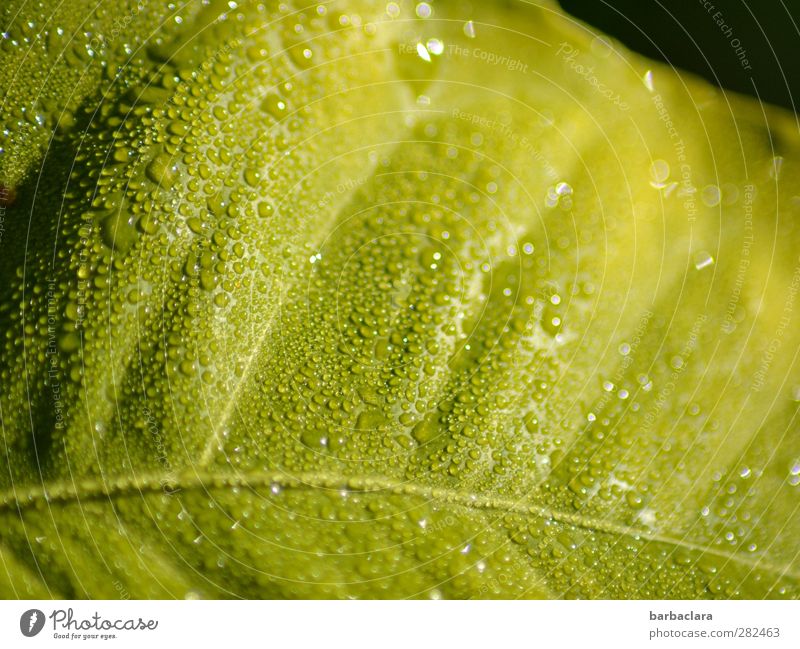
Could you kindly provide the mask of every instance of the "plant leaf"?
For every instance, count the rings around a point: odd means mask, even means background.
[[[45,74],[50,66],[76,71],[64,55],[5,53],[6,69],[19,63],[1,119],[34,109],[28,77],[52,100],[40,127],[11,129],[0,173],[16,194],[1,244],[0,322],[6,334],[0,359],[4,473],[0,480],[0,594],[9,597],[798,597],[800,585],[798,490],[796,295],[800,280],[797,256],[797,125],[794,116],[721,91],[638,57],[546,4],[389,3],[250,3],[142,11],[98,55],[73,99]],[[48,34],[56,24],[45,14],[29,17]],[[75,121],[51,129],[67,103]],[[117,24],[101,13],[91,34]]]

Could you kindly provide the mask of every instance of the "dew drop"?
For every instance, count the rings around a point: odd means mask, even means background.
[[[654,90],[653,74],[652,70],[647,70],[643,76],[642,80],[646,88],[651,92],[655,91]]]
[[[721,191],[719,187],[715,185],[706,185],[701,192],[701,199],[706,206],[711,207],[717,206],[721,201]]]
[[[432,54],[437,56],[441,55],[444,51],[444,43],[440,39],[436,38],[432,38],[427,41],[426,46],[428,52]]]
[[[592,39],[591,48],[593,53],[600,58],[608,58],[612,51],[612,46],[609,41],[601,37],[596,37]]]
[[[431,5],[426,2],[423,2],[416,5],[416,15],[420,18],[428,18],[432,15],[432,10]]]
[[[286,115],[287,105],[285,101],[278,95],[274,93],[269,93],[264,99],[261,104],[261,108],[277,120],[281,119]]]
[[[714,259],[712,255],[706,251],[698,251],[694,256],[694,265],[697,270],[701,270],[714,264]]]
[[[650,172],[652,179],[651,184],[660,185],[668,179],[670,174],[670,166],[664,159],[657,159],[652,162],[650,168]]]
[[[153,182],[166,189],[170,189],[176,182],[178,173],[177,167],[171,158],[165,154],[159,154],[148,165],[146,169],[146,176]]]
[[[427,62],[431,62],[431,57],[429,52],[424,43],[418,42],[416,49],[418,54],[420,58]]]

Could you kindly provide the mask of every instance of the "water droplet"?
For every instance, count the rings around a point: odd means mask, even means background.
[[[427,41],[426,46],[427,50],[432,54],[437,56],[442,54],[444,51],[444,42],[437,38],[432,38]]]
[[[652,70],[647,70],[643,76],[642,80],[646,88],[651,92],[655,91],[654,90],[653,74]]]
[[[573,190],[571,186],[566,182],[563,181],[558,183],[555,187],[556,193],[561,196],[568,195],[572,194]]]
[[[474,24],[472,20],[465,22],[463,29],[464,34],[469,38],[476,38],[476,33]]]
[[[432,13],[432,8],[427,2],[423,2],[416,5],[416,15],[421,18],[425,19],[430,17]]]
[[[706,206],[713,207],[717,205],[721,202],[721,191],[718,186],[709,184],[704,187],[701,192],[701,199]]]
[[[420,58],[427,62],[431,62],[431,58],[429,53],[424,43],[418,42],[416,49],[418,54]]]
[[[177,166],[169,156],[165,154],[159,154],[148,165],[146,169],[146,174],[149,179],[155,183],[166,189],[171,188],[177,179]]]
[[[591,47],[592,51],[598,58],[608,58],[612,51],[612,46],[609,41],[601,37],[596,37],[592,39]]]
[[[261,109],[273,116],[276,120],[280,120],[286,115],[287,105],[285,101],[278,95],[274,93],[269,93],[264,99],[261,105]]]
[[[714,264],[714,259],[712,255],[706,251],[698,251],[694,256],[694,264],[696,269],[699,270],[710,266]]]

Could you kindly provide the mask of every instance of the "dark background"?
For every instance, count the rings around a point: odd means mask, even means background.
[[[755,96],[754,83],[762,100],[800,111],[800,0],[708,0],[715,7],[711,12],[703,6],[703,0],[560,0],[565,10],[600,30],[617,38],[630,48],[649,57],[698,74],[721,87]],[[733,30],[732,38],[738,38],[746,51],[752,70],[744,70],[728,38],[714,20],[713,15],[719,11]]]

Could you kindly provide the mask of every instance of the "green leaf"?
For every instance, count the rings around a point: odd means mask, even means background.
[[[85,63],[86,76],[49,44],[60,20],[68,21],[78,52],[95,33],[108,34],[123,11],[87,17],[92,3],[72,3],[60,19],[27,3],[4,10],[12,25],[0,68],[9,97],[0,114],[8,129],[0,173],[7,194],[0,262],[2,473],[0,477],[0,595],[7,597],[600,597],[612,598],[797,597],[800,593],[797,320],[798,261],[797,126],[794,116],[714,88],[632,54],[547,4],[438,2],[417,4],[354,2],[319,5],[294,2],[180,7],[151,2]],[[39,121],[19,122],[38,96],[50,98]]]

